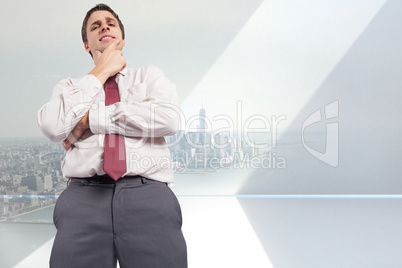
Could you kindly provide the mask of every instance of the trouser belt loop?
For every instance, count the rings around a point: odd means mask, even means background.
[[[146,184],[147,183],[147,179],[146,178],[141,176],[141,178],[142,184]]]

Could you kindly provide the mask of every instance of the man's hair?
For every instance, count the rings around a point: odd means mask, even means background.
[[[89,17],[95,12],[98,11],[102,11],[102,10],[110,12],[117,20],[120,28],[122,32],[122,37],[124,40],[125,36],[124,27],[119,17],[108,5],[104,4],[97,4],[96,6],[92,8],[87,12],[85,17],[83,21],[81,32],[83,42],[86,43],[87,41],[87,25]],[[92,56],[91,52],[89,52],[91,55]]]

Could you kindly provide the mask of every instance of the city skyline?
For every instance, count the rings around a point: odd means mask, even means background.
[[[26,139],[19,138],[15,139],[1,139],[0,148],[0,215],[5,216],[10,220],[22,213],[41,207],[52,205],[66,186],[66,181],[62,175],[62,163],[65,152],[60,143],[55,143],[43,138]],[[199,111],[199,116],[196,128],[189,131],[180,130],[174,135],[166,138],[173,145],[169,147],[171,155],[167,161],[171,162],[175,173],[186,174],[215,172],[219,170],[238,165],[242,168],[252,163],[252,168],[259,168],[265,164],[262,160],[257,163],[254,159],[264,159],[268,150],[263,151],[249,145],[242,140],[238,140],[229,133],[225,135],[218,133],[214,136],[206,130],[205,119],[207,115],[206,109],[202,106]],[[146,163],[141,159],[130,157],[130,161],[136,161],[140,164]],[[173,141],[179,137],[179,141]]]

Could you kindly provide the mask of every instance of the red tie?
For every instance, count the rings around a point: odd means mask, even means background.
[[[104,157],[103,168],[106,173],[112,178],[117,181],[121,177],[126,173],[126,159],[124,138],[125,137],[117,134],[105,134],[104,153]],[[115,80],[115,76],[108,78],[104,85],[105,91],[105,105],[107,106],[115,103],[120,101],[118,88],[117,84]]]

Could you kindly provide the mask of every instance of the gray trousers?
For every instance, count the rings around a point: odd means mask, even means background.
[[[104,180],[71,179],[67,188],[62,192],[57,201],[54,211],[54,221],[57,231],[51,254],[50,263],[50,268],[109,268],[116,267],[117,259],[121,268],[187,268],[187,255],[186,244],[181,230],[182,222],[181,208],[176,197],[167,184],[137,176],[129,178],[123,178],[115,182],[110,179]]]

